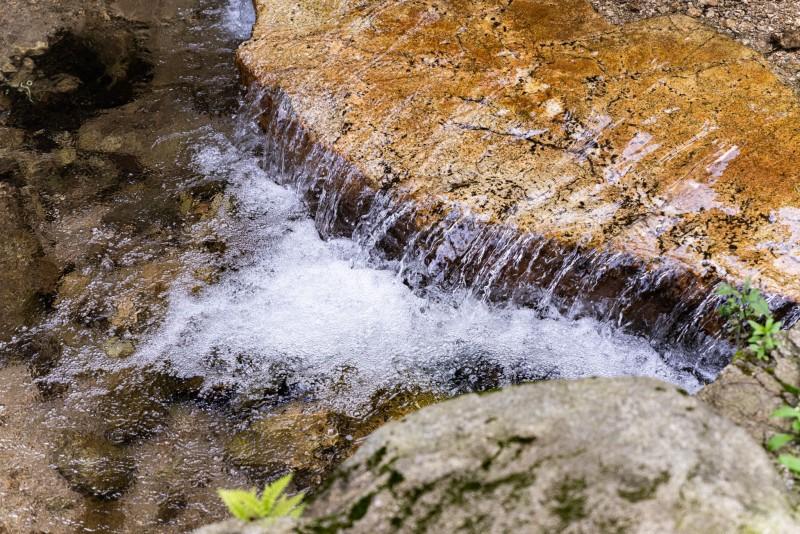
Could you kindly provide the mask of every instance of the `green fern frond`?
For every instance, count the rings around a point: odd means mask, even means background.
[[[306,506],[302,503],[305,496],[304,492],[290,497],[283,494],[292,480],[292,475],[288,474],[270,484],[266,485],[260,496],[256,490],[234,490],[218,489],[217,493],[227,507],[232,516],[243,521],[248,521],[271,519],[281,517],[300,517]]]

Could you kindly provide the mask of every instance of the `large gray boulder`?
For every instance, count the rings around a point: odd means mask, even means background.
[[[429,407],[377,430],[339,471],[308,509],[304,520],[290,528],[284,521],[271,531],[422,532],[536,532],[721,533],[746,532],[775,533],[800,532],[794,505],[766,452],[742,429],[712,412],[702,402],[668,385],[650,379],[628,378],[534,383],[484,395],[470,395]],[[205,534],[238,531],[235,521],[203,529]]]

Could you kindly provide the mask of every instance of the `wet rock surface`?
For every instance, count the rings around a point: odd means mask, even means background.
[[[733,363],[726,368],[715,382],[704,387],[698,394],[698,398],[710,405],[713,409],[746,430],[757,441],[764,443],[774,434],[789,431],[789,421],[772,418],[773,411],[784,405],[797,406],[800,399],[800,329],[796,326],[781,335],[778,347],[772,354],[769,362],[754,362],[742,360]]]
[[[789,532],[799,528],[792,501],[763,449],[745,431],[713,413],[703,403],[655,380],[644,379],[598,379],[572,382],[542,382],[483,395],[469,395],[430,407],[380,429],[333,476],[329,486],[312,502],[303,520],[295,526],[283,523],[272,531],[423,532],[490,531],[563,532]],[[250,531],[231,522],[199,530],[204,533]]]
[[[54,462],[59,472],[75,490],[90,496],[106,499],[118,499],[133,482],[135,465],[133,458],[124,451],[101,437],[92,437],[76,433],[63,435],[61,445],[56,449]]]
[[[294,401],[250,422],[247,428],[234,434],[225,445],[225,450],[231,462],[258,480],[267,478],[276,473],[293,472],[295,486],[314,488],[320,486],[335,467],[352,454],[367,436],[385,423],[394,420],[441,400],[441,396],[418,390],[399,389],[394,391],[379,391],[364,408],[368,412],[355,415],[338,412],[320,403]]]
[[[303,405],[293,404],[252,423],[248,429],[234,435],[225,448],[227,453],[238,467],[253,471],[261,475],[279,472],[294,472],[302,480],[329,469],[333,462],[331,457],[346,438],[341,433],[343,422],[338,414],[324,409],[306,411]]]
[[[425,392],[385,391],[365,405],[364,417],[354,417],[311,399],[294,400],[280,369],[256,391],[238,392],[236,384],[206,384],[204,377],[170,367],[163,358],[142,362],[135,353],[162,322],[172,288],[199,295],[218,282],[228,263],[226,225],[236,208],[223,175],[212,177],[199,172],[194,158],[206,135],[230,132],[241,94],[232,54],[240,39],[219,25],[242,7],[221,2],[115,0],[107,2],[11,2],[0,15],[7,24],[0,46],[0,225],[7,238],[0,249],[0,466],[0,531],[93,532],[181,532],[225,514],[214,489],[261,483],[289,469],[298,471],[297,482],[312,489],[377,426],[437,399]]]
[[[0,184],[0,230],[4,237],[0,246],[0,268],[4,274],[0,290],[0,340],[6,339],[18,328],[31,323],[36,316],[46,305],[47,296],[53,293],[58,277],[58,270],[54,263],[46,257],[40,243],[26,221],[21,196],[17,188],[3,180]],[[15,161],[8,173],[10,182],[16,174]]]
[[[381,425],[441,399],[442,394],[419,389],[381,389],[355,413],[320,401],[290,382],[291,373],[276,368],[275,377],[251,391],[239,391],[234,383],[210,384],[202,377],[162,361],[137,361],[137,351],[163,322],[170,292],[178,287],[200,296],[231,266],[226,226],[236,209],[224,178],[199,174],[193,159],[197,143],[211,132],[228,132],[240,95],[232,58],[239,39],[218,29],[225,3],[206,0],[60,2],[9,0],[0,13],[0,230],[5,238],[0,246],[0,532],[182,532],[225,514],[214,488],[256,485],[292,469],[299,484],[312,490]],[[353,115],[341,119],[324,115],[343,101],[338,96],[312,110],[325,142],[389,147],[363,173],[387,192],[410,185],[414,197],[442,191],[403,172],[404,155],[391,153],[397,136],[373,120],[367,128],[357,121],[366,99],[375,97],[384,121],[418,121],[408,110],[424,110],[430,121],[421,121],[407,143],[422,147],[414,160],[426,174],[435,166],[425,130],[438,115],[403,80],[430,75],[446,91],[448,74],[459,70],[452,95],[465,115],[444,125],[459,132],[454,145],[439,145],[446,158],[465,162],[463,167],[437,170],[448,178],[445,195],[492,215],[492,222],[514,218],[521,182],[501,183],[529,161],[516,154],[520,142],[527,153],[533,146],[524,113],[531,104],[559,142],[585,144],[587,159],[563,165],[591,183],[592,167],[612,151],[586,118],[587,109],[566,110],[587,96],[579,91],[560,102],[527,70],[514,79],[531,102],[520,103],[500,84],[485,95],[474,77],[489,56],[469,60],[479,36],[503,59],[530,43],[516,38],[497,45],[498,26],[488,2],[459,10],[481,12],[482,22],[469,15],[464,31],[441,43],[443,55],[430,54],[437,32],[421,40],[425,53],[402,64],[401,76],[381,82],[397,94],[372,94],[362,66],[379,78],[397,66],[383,59],[408,52],[404,38],[392,44],[397,4],[362,19],[378,36],[351,66],[361,79],[345,100]],[[549,4],[529,2],[533,32],[524,36],[537,44],[537,59],[549,55],[547,43],[586,37],[598,29],[637,47],[656,31],[672,47],[672,23],[738,59],[713,65],[723,70],[754,63],[751,55],[680,20],[637,30],[615,30],[580,3],[581,23]],[[506,382],[501,364],[479,354],[469,360],[459,351],[444,389],[453,394],[496,388]],[[289,4],[278,3],[261,25],[277,21],[293,35],[306,35],[335,4],[313,3],[288,13]],[[409,230],[441,219],[442,207],[434,203],[385,234],[381,247],[401,251]],[[562,75],[584,76],[592,67],[571,65],[583,54],[583,42],[568,52],[570,67],[553,66],[542,79],[555,86]],[[297,74],[311,70],[313,55],[324,49],[335,66],[343,51],[325,37],[326,48],[303,49],[292,61]],[[341,189],[345,219],[359,213],[372,198],[355,185]],[[438,20],[443,13],[410,10],[400,15],[402,28]],[[475,180],[500,161],[511,162],[511,169],[487,185]],[[626,210],[659,174],[626,186]],[[308,156],[308,142],[280,155],[295,163]],[[457,246],[431,263],[433,272],[463,252]],[[322,159],[321,175],[344,168],[340,161]],[[607,79],[587,80],[602,103]],[[514,236],[490,255],[512,257]],[[686,70],[656,67],[648,81],[665,72],[679,79]],[[324,207],[326,196],[319,189],[308,195],[312,207]],[[543,146],[530,153],[545,151],[544,167],[562,147]],[[452,69],[448,62],[455,43],[466,48]],[[753,95],[768,76],[754,66]],[[350,231],[356,219],[331,222],[338,232]],[[520,212],[520,225],[535,228],[537,217]],[[790,110],[780,89],[775,89],[775,108]],[[691,120],[674,120],[662,118],[685,134]],[[559,28],[537,27],[539,17],[553,17]],[[408,109],[386,108],[396,98],[408,98]],[[557,206],[549,211],[561,224],[568,215]],[[616,286],[598,290],[605,299],[620,293]],[[776,246],[776,254],[794,257],[792,247]],[[541,276],[561,277],[554,263]],[[454,235],[474,228],[456,223]],[[287,111],[277,96],[273,112]],[[283,53],[294,41],[286,38],[278,49]],[[324,217],[317,217],[320,229],[328,231]],[[540,197],[527,190],[531,206]],[[564,252],[548,245],[552,257]],[[601,191],[593,202],[608,201]],[[619,272],[633,272],[624,262]],[[509,285],[497,294],[508,297]],[[464,143],[463,155],[453,146]]]
[[[793,44],[800,26],[800,6],[797,2],[777,0],[764,0],[745,2],[734,0],[591,0],[593,6],[601,13],[615,23],[624,23],[652,17],[673,14],[684,14],[698,19],[747,46],[754,48],[765,55],[767,60],[779,76],[795,88],[800,91],[800,55],[796,52],[797,46]]]
[[[210,223],[228,209],[224,182],[211,187],[191,168],[192,147],[185,133],[215,123],[239,98],[238,80],[231,59],[238,39],[216,26],[222,7],[213,2],[65,1],[52,2],[9,0],[0,11],[0,225],[4,237],[0,250],[0,381],[3,422],[0,431],[0,532],[83,532],[182,531],[222,512],[213,488],[242,485],[245,478],[221,460],[223,436],[231,424],[220,413],[208,414],[198,407],[200,382],[163,366],[138,365],[128,362],[140,341],[163,318],[170,288],[181,283],[203,288],[220,272],[224,246],[207,246],[222,241]],[[198,46],[200,27],[219,45],[211,49]],[[214,69],[215,79],[198,75],[202,67]]]
[[[275,163],[289,180],[308,187],[310,197],[323,201],[321,219],[332,233],[351,231],[370,204],[371,191],[393,199],[396,208],[385,210],[391,224],[384,242],[387,255],[408,255],[410,247],[426,266],[423,278],[490,288],[498,298],[535,303],[556,293],[574,305],[575,297],[600,303],[600,312],[638,324],[646,332],[676,332],[700,315],[708,284],[722,278],[737,281],[753,276],[768,290],[796,300],[799,296],[795,213],[800,202],[798,171],[789,163],[798,148],[793,125],[798,121],[798,96],[773,74],[762,55],[688,16],[663,16],[614,27],[584,1],[531,0],[522,2],[329,3],[261,2],[254,38],[239,50],[238,58],[246,77],[266,87],[264,126],[281,152],[297,155]],[[321,178],[314,173],[315,164],[338,169]],[[613,303],[613,294],[626,294],[626,304]],[[424,238],[407,238],[422,229]]]

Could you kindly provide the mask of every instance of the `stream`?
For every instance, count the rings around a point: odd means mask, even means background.
[[[0,348],[8,357],[0,370],[0,462],[8,467],[0,486],[0,511],[12,531],[85,532],[178,532],[226,516],[213,490],[258,484],[289,468],[304,472],[297,482],[311,488],[376,425],[375,414],[393,415],[435,399],[532,380],[629,375],[658,377],[693,393],[717,375],[718,365],[706,365],[693,349],[665,345],[627,331],[616,322],[560,313],[552,306],[534,310],[491,301],[469,288],[447,289],[412,284],[410,259],[389,260],[374,251],[375,233],[359,232],[354,238],[322,237],[300,187],[268,171],[269,144],[257,125],[259,92],[240,88],[233,60],[236,45],[247,38],[255,17],[249,0],[173,0],[157,3],[126,0],[117,3],[142,21],[153,74],[129,103],[102,111],[67,129],[86,153],[125,153],[134,175],[91,206],[105,206],[102,219],[91,219],[91,209],[80,212],[87,227],[73,239],[93,248],[62,274],[58,296],[40,322]],[[321,437],[310,468],[272,447],[310,447],[320,412],[343,439],[330,443]],[[277,421],[296,409],[312,418],[310,426],[253,434],[262,420]],[[83,465],[98,456],[114,481],[105,492],[89,486]],[[35,346],[33,363],[9,357],[19,346]],[[59,346],[58,355],[40,365],[44,338]],[[261,448],[283,461],[277,466],[259,461]],[[361,227],[379,229],[381,212]],[[384,401],[403,398],[404,410]],[[276,436],[273,444],[253,438]],[[42,154],[59,150],[44,144]]]

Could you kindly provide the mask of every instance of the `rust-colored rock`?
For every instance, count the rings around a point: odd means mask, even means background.
[[[413,199],[417,207],[411,227],[425,230],[451,215],[446,227],[458,229],[459,221],[506,229],[515,235],[542,236],[563,255],[575,249],[625,257],[652,272],[666,269],[690,274],[689,279],[740,281],[751,276],[767,290],[797,301],[800,297],[800,108],[796,95],[776,78],[759,54],[689,18],[675,15],[612,27],[583,0],[458,1],[450,0],[403,1],[369,0],[365,2],[257,0],[258,19],[253,38],[239,49],[238,59],[246,77],[268,89],[266,131],[296,138],[275,143],[285,150],[280,167],[296,179],[319,180],[319,159],[341,157],[361,188],[390,192],[396,201]],[[351,226],[369,203],[344,190],[337,216]],[[443,234],[451,252],[439,248],[434,262],[467,262],[469,239],[458,242]],[[535,254],[505,270],[505,274],[525,281],[520,271],[531,270]],[[562,275],[537,265],[545,287]],[[403,247],[403,234],[393,236]]]

